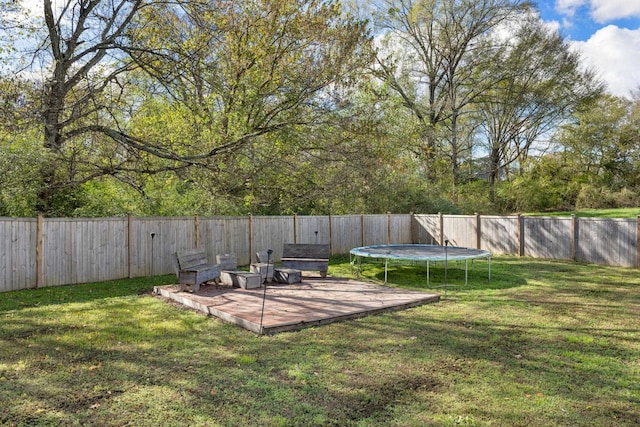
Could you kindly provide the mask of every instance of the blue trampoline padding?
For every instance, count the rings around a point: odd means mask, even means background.
[[[350,253],[355,256],[375,258],[418,261],[426,261],[465,260],[483,258],[489,258],[493,255],[488,251],[484,250],[453,246],[428,245],[420,244],[385,244],[359,247],[351,249]]]

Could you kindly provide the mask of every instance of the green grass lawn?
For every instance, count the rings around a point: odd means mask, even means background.
[[[640,214],[640,207],[636,207],[634,208],[626,208],[604,209],[589,209],[574,211],[569,211],[537,213],[529,213],[525,215],[546,216],[566,216],[575,215],[579,217],[613,218],[637,218]]]
[[[640,271],[636,270],[498,256],[491,261],[491,282],[487,278],[487,262],[476,262],[469,276],[469,287],[451,286],[439,303],[272,336],[258,336],[240,328],[171,304],[149,294],[152,286],[176,280],[170,276],[14,292],[0,294],[0,425],[193,426],[538,426],[636,426],[640,417]],[[394,265],[389,270],[390,286],[426,290],[424,266]],[[377,282],[383,278],[382,265],[365,263],[362,275]],[[329,274],[350,275],[348,258],[334,258]],[[447,271],[449,284],[463,285],[465,272],[453,263]],[[431,283],[434,287],[444,283],[444,270],[439,266],[432,269]]]

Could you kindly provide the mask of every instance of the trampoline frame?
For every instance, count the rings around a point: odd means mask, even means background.
[[[352,275],[355,262],[357,276],[360,277],[361,265],[361,258],[365,258],[384,259],[384,283],[387,284],[388,274],[388,261],[393,260],[416,261],[426,261],[427,268],[426,275],[427,287],[430,283],[430,262],[445,262],[445,282],[444,286],[451,286],[447,283],[447,277],[448,261],[465,261],[465,287],[468,283],[468,262],[477,259],[486,258],[488,263],[488,280],[491,280],[491,259],[492,255],[489,251],[456,246],[450,246],[446,240],[446,245],[406,244],[386,244],[365,246],[354,248],[350,250],[350,262]],[[419,254],[422,249],[429,249],[430,254],[425,253]],[[406,250],[415,250],[415,255],[408,254]],[[432,255],[435,249],[436,254]]]

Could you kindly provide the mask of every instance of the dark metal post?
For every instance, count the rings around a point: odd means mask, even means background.
[[[154,238],[156,234],[155,232],[151,232],[150,234],[151,238],[151,276],[154,276]]]
[[[445,266],[444,281],[445,291],[446,293],[446,288],[448,285],[448,248],[449,240],[445,240]]]
[[[267,249],[267,261],[266,272],[265,277],[263,283],[264,288],[263,291],[263,298],[262,305],[260,322],[259,335],[263,335],[263,320],[265,303],[268,278],[269,269],[271,260],[271,256],[274,250],[271,249]]]

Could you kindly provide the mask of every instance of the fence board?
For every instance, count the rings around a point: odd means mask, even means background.
[[[572,221],[570,217],[524,217],[524,255],[537,258],[552,259],[571,259],[572,255]]]
[[[325,216],[297,216],[296,219],[297,223],[296,238],[296,243],[317,244],[329,244],[330,242],[329,217]],[[286,243],[294,243],[293,241]]]
[[[387,244],[388,240],[388,224],[387,215],[364,215],[364,246],[383,244]]]
[[[37,219],[26,219],[0,218],[0,292],[31,288],[36,286],[36,253],[35,248],[37,223]]]
[[[389,222],[390,236],[391,237],[390,242],[392,244],[405,244],[412,243],[411,228],[412,217],[409,213],[404,215],[390,215],[388,218]]]
[[[174,273],[174,265],[173,254],[179,250],[191,249],[195,247],[195,222],[193,217],[175,217],[171,218],[157,217],[134,218],[133,241],[131,245],[134,255],[133,276],[137,277],[149,275],[157,275]]]
[[[209,260],[215,262],[216,256],[226,254],[235,254],[238,265],[248,265],[251,261],[251,245],[250,232],[252,217],[206,217],[199,219],[200,227],[200,241],[201,245],[207,252],[207,256]]]
[[[228,219],[213,217],[199,217],[199,246],[206,250],[208,259],[212,262],[216,259],[216,255],[221,254],[230,253],[226,246],[226,236],[225,225]],[[230,217],[228,220],[232,220]]]
[[[414,215],[413,222],[413,242],[417,244],[438,244],[440,234],[439,215]]]
[[[518,254],[519,250],[519,241],[518,216],[509,216],[505,217],[495,216],[481,216],[481,247],[495,254]]]
[[[224,237],[225,249],[224,253],[231,253],[236,254],[236,258],[239,265],[245,265],[250,263],[250,243],[250,222],[248,218],[237,217],[225,222],[225,233]]]
[[[255,252],[273,249],[272,260],[278,261],[282,258],[283,244],[294,242],[294,218],[290,216],[265,216],[263,217],[253,217],[252,255],[250,254],[251,259],[248,261],[255,261],[256,257]]]
[[[342,216],[331,216],[331,246],[332,254],[348,254],[351,249],[362,246],[363,245],[362,238],[361,221],[362,222],[361,216],[347,215]]]
[[[615,265],[629,267],[635,267],[638,249],[636,233],[638,220],[589,218],[579,218],[578,229],[579,237],[576,254],[576,259],[584,262],[608,265]]]
[[[55,286],[109,280],[127,277],[127,220],[122,218],[74,219],[44,219],[43,224],[43,286]]]
[[[476,217],[467,215],[443,215],[444,224],[444,240],[449,240],[450,245],[457,246],[475,248],[477,232],[476,227]]]

